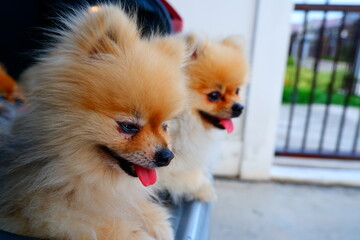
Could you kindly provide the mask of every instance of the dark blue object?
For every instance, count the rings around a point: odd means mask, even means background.
[[[42,240],[40,239],[34,238],[22,236],[0,230],[0,240]]]
[[[12,0],[10,1],[1,1],[0,18],[0,27],[1,31],[0,46],[0,62],[7,68],[7,72],[16,79],[17,79],[21,72],[34,63],[35,52],[47,47],[50,40],[44,33],[44,28],[53,28],[60,25],[57,18],[61,12],[66,11],[70,8],[74,9],[89,5],[96,5],[100,3],[120,3],[126,12],[137,12],[137,20],[142,32],[142,36],[148,36],[156,32],[158,34],[168,34],[172,32],[172,29],[170,16],[163,4],[158,0]]]

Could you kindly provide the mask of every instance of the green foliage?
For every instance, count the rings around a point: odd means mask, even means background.
[[[298,90],[296,94],[296,103],[301,104],[306,104],[309,102],[310,92],[309,90],[299,89]],[[314,93],[314,99],[313,103],[324,104],[326,103],[327,99],[327,92],[320,89],[316,89]],[[346,95],[339,93],[333,93],[330,104],[344,105]],[[293,92],[293,88],[291,87],[285,87],[283,93],[282,103],[290,103],[291,101],[292,96]],[[351,106],[355,106],[360,107],[360,97],[358,96],[351,96],[349,100],[349,105]]]
[[[298,85],[295,97],[295,102],[299,104],[305,104],[309,102],[310,93],[311,91],[314,72],[310,69],[305,68],[301,68],[299,75]],[[313,103],[324,104],[326,103],[328,95],[328,90],[331,79],[332,72],[319,72],[317,76],[317,80],[316,87],[314,92],[314,96]],[[289,57],[287,63],[286,76],[284,86],[282,103],[290,103],[292,100],[293,94],[296,69],[293,58]],[[346,96],[343,89],[344,84],[344,80],[348,75],[347,69],[338,69],[336,73],[333,89],[332,91],[331,104],[336,104],[340,105],[344,104],[345,98]],[[356,106],[360,107],[360,96],[351,96],[349,102],[349,106]]]
[[[287,60],[287,66],[295,66],[295,61],[293,57],[291,56],[289,56]]]

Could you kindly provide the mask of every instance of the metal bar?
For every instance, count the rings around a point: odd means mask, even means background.
[[[356,53],[358,52],[360,33],[360,20],[357,25],[359,26],[355,27],[356,32],[355,32],[353,44],[352,49],[354,51],[349,51],[349,60],[350,58],[349,70],[345,80],[350,81],[350,85],[349,86],[346,90],[348,91],[346,96],[343,107],[344,106],[341,119],[339,128],[337,141],[336,145],[335,152],[338,153],[340,148],[342,135],[345,122],[345,120],[348,104],[349,106],[350,98],[354,91],[354,87],[356,86],[355,81],[355,63]]]
[[[353,85],[354,80],[352,78],[351,83],[344,101],[343,109],[341,119],[340,121],[336,145],[335,149],[335,153],[338,153],[340,149],[342,134],[343,134],[343,130],[345,122],[346,119],[345,119],[349,102],[352,90],[354,83]]]
[[[297,60],[297,65],[293,90],[289,114],[289,119],[288,124],[287,133],[285,141],[284,152],[288,149],[291,137],[291,131],[293,119],[294,110],[296,101],[297,93],[297,89],[299,81],[299,77],[301,69],[301,65],[303,54],[303,48],[306,36],[307,30],[307,19],[308,13],[306,10],[304,16],[302,39],[301,37],[300,43],[298,47]]]
[[[356,154],[356,150],[359,136],[360,124],[360,108],[359,110],[359,116],[356,129],[355,132],[355,133],[352,149],[352,154]]]
[[[337,36],[336,50],[333,64],[332,69],[332,73],[330,82],[328,88],[325,111],[324,114],[322,127],[321,132],[319,145],[318,150],[320,153],[323,149],[324,139],[326,127],[327,127],[329,110],[329,106],[331,102],[336,73],[338,63],[340,55],[340,51],[342,44],[341,32],[343,31],[347,14],[347,12],[344,12],[338,31]]]
[[[176,222],[177,226],[173,226],[175,234],[175,240],[203,240],[207,239],[208,234],[209,230],[209,221],[211,204],[206,202],[190,201],[192,202],[182,202],[181,205],[177,205],[173,211],[172,216],[176,218]],[[175,220],[173,220],[174,225]]]
[[[356,67],[353,70],[353,71],[358,73],[360,72],[358,68],[360,68],[360,28],[360,19],[358,19],[356,30],[355,39],[355,43],[357,40],[357,48],[355,52],[356,56],[356,58],[354,55],[354,63]],[[359,113],[358,121],[355,133],[352,149],[352,153],[355,154],[356,154],[356,150],[359,136],[360,126],[360,110]],[[358,81],[360,76],[358,75],[357,74],[358,79],[355,80]]]
[[[319,61],[322,54],[323,40],[323,38],[327,16],[327,12],[325,10],[324,14],[319,32],[319,35],[317,43],[317,48],[313,70],[313,76],[311,89],[309,99],[306,118],[305,125],[304,133],[301,148],[303,152],[305,150],[308,132],[309,124],[311,118],[312,110],[312,106],[314,98],[315,91],[317,83],[317,79],[318,67]]]
[[[313,11],[333,11],[352,12],[359,12],[360,10],[360,6],[358,5],[331,5],[313,4],[296,4],[294,9],[296,10]]]
[[[280,150],[275,152],[276,156],[296,157],[307,158],[322,158],[326,159],[347,160],[352,160],[356,161],[360,160],[360,155],[355,155],[349,152],[339,152],[336,154],[333,153],[333,151],[323,151],[320,155],[317,150],[313,151],[307,151],[305,152],[297,150],[290,149],[286,152],[284,152],[279,149]]]

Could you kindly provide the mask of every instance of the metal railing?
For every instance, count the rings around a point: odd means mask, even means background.
[[[323,5],[311,4],[295,4],[295,11],[301,11],[305,14],[301,29],[297,35],[292,35],[289,53],[289,56],[293,55],[294,50],[296,50],[295,71],[293,82],[285,140],[284,146],[277,146],[276,155],[318,158],[343,159],[356,160],[360,159],[360,149],[358,149],[360,124],[360,107],[357,118],[357,122],[353,130],[352,146],[345,151],[341,149],[341,145],[344,135],[344,126],[346,125],[347,113],[352,96],[358,95],[354,92],[358,84],[360,68],[359,46],[360,38],[360,14],[358,18],[353,17],[350,24],[348,20],[350,13],[360,13],[360,8],[360,5],[331,5],[327,4]],[[301,143],[296,148],[291,144],[294,127],[295,110],[298,105],[297,100],[299,90],[300,76],[303,69],[302,65],[304,58],[304,48],[311,34],[315,40],[310,48],[309,54],[312,58],[313,62],[311,70],[312,74],[309,93],[305,107],[305,113]],[[319,66],[324,57],[329,51],[333,53],[327,62],[333,64],[329,69],[331,73],[329,81],[327,84],[326,99],[323,104],[323,112],[321,122],[321,126],[318,132],[318,140],[315,147],[309,148],[308,145],[315,94],[318,86],[319,72]],[[340,61],[345,56],[347,63],[347,72],[342,81],[342,90],[343,99],[341,112],[336,137],[336,142],[332,148],[323,146],[327,136],[326,132],[329,128],[329,113],[334,95],[334,89]],[[337,24],[331,28],[327,25],[328,19],[328,12],[340,12],[342,15]],[[319,11],[323,12],[323,16],[316,27],[308,25],[314,25],[314,22],[309,19],[309,14],[313,11]],[[351,31],[351,39],[345,42],[342,35]],[[332,47],[327,46],[328,50],[324,49],[324,44],[332,42],[336,45]],[[297,49],[294,48],[296,42]],[[349,143],[349,138],[345,140]]]

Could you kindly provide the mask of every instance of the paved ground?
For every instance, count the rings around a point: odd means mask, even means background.
[[[343,107],[338,105],[331,105],[329,109],[329,114],[327,126],[325,133],[324,146],[324,150],[334,150],[338,137],[340,122],[343,111]],[[315,104],[312,107],[312,112],[309,126],[306,148],[315,150],[318,148],[323,122],[323,118],[325,111],[325,105]],[[357,125],[360,117],[360,108],[348,107],[346,113],[344,128],[340,148],[343,151],[351,151],[354,143],[355,131]],[[301,145],[304,134],[305,122],[307,110],[307,105],[296,105],[295,107],[292,127],[291,132],[290,148],[299,149]],[[289,119],[290,105],[282,105],[278,126],[277,137],[277,147],[279,148],[284,147]],[[360,152],[360,138],[357,144],[357,151]]]
[[[327,60],[320,60],[320,62],[318,66],[318,71],[321,72],[331,72],[333,69],[333,61]],[[303,59],[302,63],[302,67],[308,68],[309,69],[313,69],[315,60],[314,58],[306,58],[308,59]],[[342,69],[344,69],[348,67],[348,64],[344,62],[338,62],[337,66],[337,70]]]
[[[253,183],[241,182],[233,180],[216,180],[215,185],[217,189],[219,197],[218,201],[213,204],[212,213],[212,218],[210,234],[210,240],[360,240],[360,189],[340,187],[331,187],[289,184],[281,183]]]

